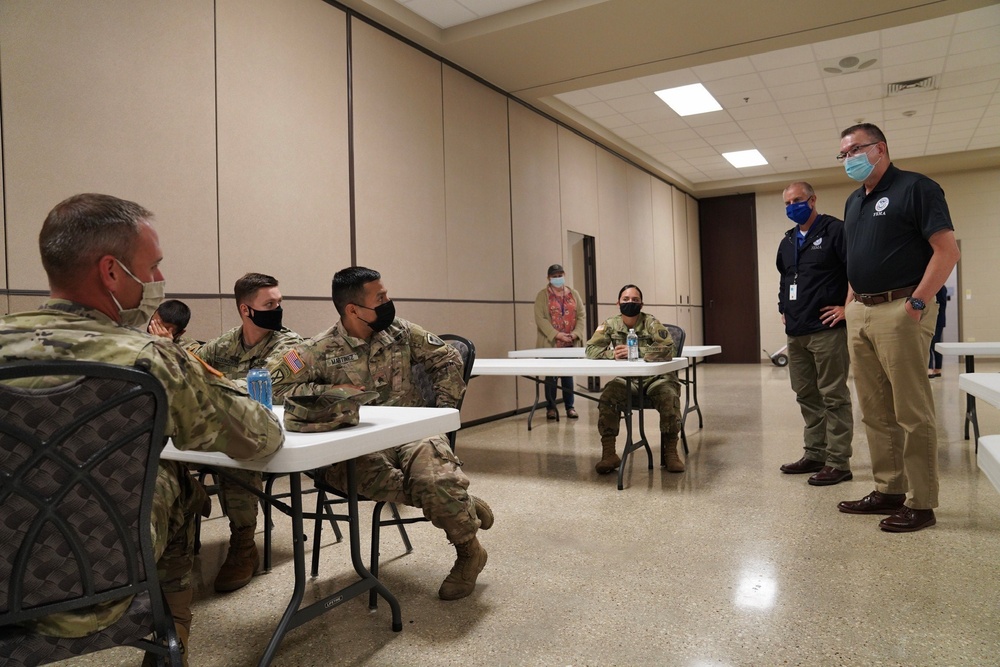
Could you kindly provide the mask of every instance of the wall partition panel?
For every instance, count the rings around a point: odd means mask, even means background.
[[[657,179],[652,179],[651,190],[653,230],[652,241],[654,253],[654,302],[672,304],[677,302],[677,296],[675,270],[672,195],[673,187]]]
[[[447,260],[439,287],[439,297],[509,301],[513,294],[511,267],[510,200],[506,98],[450,67],[444,66],[443,73],[446,234],[440,241],[446,248]]]
[[[629,165],[626,170],[628,197],[628,222],[630,249],[631,282],[639,286],[643,291],[645,301],[652,303],[663,303],[656,300],[655,281],[655,250],[653,242],[651,183],[651,176]]]
[[[509,102],[510,165],[514,295],[515,300],[533,302],[539,290],[545,286],[547,266],[562,260],[563,244],[560,214],[558,129],[555,123],[514,102]],[[518,347],[534,347],[535,339],[533,334],[528,341],[517,339]]]
[[[597,187],[596,145],[560,125],[558,130],[559,164],[559,180],[562,228],[564,233],[570,231],[585,235],[596,237],[599,233]],[[575,283],[582,294],[583,277],[573,277]],[[564,256],[565,264],[569,264],[569,258]]]
[[[353,105],[357,262],[383,272],[390,297],[433,297],[441,295],[447,263],[442,106],[442,63],[365,23],[352,18]]]
[[[599,229],[600,233],[597,239],[597,297],[599,303],[607,303],[616,301],[618,290],[624,285],[632,282],[630,247],[630,233],[628,217],[628,195],[626,165],[622,160],[603,150],[598,150],[597,156]]]
[[[9,288],[45,290],[48,286],[38,257],[37,234],[47,212],[64,197],[81,192],[102,192],[137,201],[156,213],[168,290],[175,292],[215,291],[218,281],[216,218],[214,23],[213,4],[195,0],[138,3],[131,0],[109,0],[101,3],[4,1],[0,5],[0,74],[4,139],[4,172]]]
[[[249,270],[277,276],[284,294],[329,296],[332,274],[351,262],[348,173],[346,13],[318,0],[217,0],[218,135],[220,276],[222,293],[231,293],[234,281]]]
[[[675,188],[671,188],[672,194],[672,202],[675,260],[674,266],[677,292],[675,296],[679,305],[685,305],[689,304],[691,285],[689,269],[690,261],[688,247],[688,220],[687,195]],[[697,217],[693,222],[697,225]]]

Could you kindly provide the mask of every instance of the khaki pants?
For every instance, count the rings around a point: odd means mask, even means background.
[[[846,314],[856,389],[862,409],[868,440],[876,489],[881,493],[909,494],[906,504],[913,509],[932,509],[938,506],[938,472],[936,418],[930,384],[926,371],[927,352],[934,330],[938,308],[936,302],[929,300],[918,324],[906,314],[904,299],[872,306],[853,302],[847,306]]]
[[[803,437],[805,457],[839,470],[850,470],[850,458],[852,454],[853,418],[850,390],[847,382],[850,365],[846,326],[799,336],[788,336],[789,375],[805,424]]]

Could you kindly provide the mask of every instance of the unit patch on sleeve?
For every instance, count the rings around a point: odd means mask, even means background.
[[[428,332],[426,339],[427,339],[428,344],[436,346],[442,346],[445,344],[443,340],[437,336],[433,334]]]

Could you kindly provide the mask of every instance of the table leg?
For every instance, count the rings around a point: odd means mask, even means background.
[[[265,667],[271,663],[285,634],[289,630],[293,619],[303,598],[306,578],[305,567],[303,521],[300,472],[292,472],[289,477],[293,542],[294,566],[294,586],[292,596],[281,619],[270,640],[264,654],[258,663],[260,667]]]
[[[624,415],[626,427],[626,441],[619,467],[618,482],[618,490],[623,490],[623,476],[629,455],[641,446],[645,447],[647,453],[649,470],[653,470],[653,460],[652,453],[644,432],[643,410],[644,400],[644,388],[640,377],[638,381],[638,404],[640,428],[640,440],[633,441],[632,416],[633,411],[631,394],[632,378],[626,377],[627,400]]]
[[[537,408],[539,401],[539,378],[535,377],[528,377],[535,383],[534,392],[534,400],[529,415],[527,426],[529,432],[532,428],[532,422],[533,416]]]
[[[973,428],[973,433],[975,437],[975,450],[978,454],[979,429],[976,408],[975,396],[967,392],[967,410],[964,428],[964,437],[967,441],[970,436],[969,427],[971,422]],[[965,355],[966,373],[974,373],[974,355]]]

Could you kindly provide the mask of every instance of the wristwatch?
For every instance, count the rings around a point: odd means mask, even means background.
[[[917,311],[921,311],[925,309],[926,305],[924,301],[918,298],[914,297],[908,297],[907,299],[910,303],[912,308]]]

